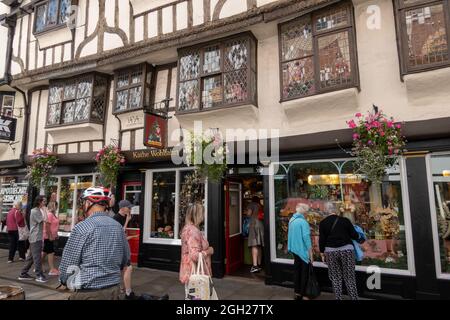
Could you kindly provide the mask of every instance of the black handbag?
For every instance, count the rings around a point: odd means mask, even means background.
[[[320,287],[315,275],[313,266],[310,262],[308,265],[308,273],[306,285],[305,290],[305,296],[311,299],[314,299],[320,296],[321,292]]]

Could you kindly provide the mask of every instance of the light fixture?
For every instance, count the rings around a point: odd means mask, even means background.
[[[450,177],[450,170],[443,170],[442,175],[445,177]]]

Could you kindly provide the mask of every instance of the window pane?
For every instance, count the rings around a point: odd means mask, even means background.
[[[180,81],[188,80],[190,79],[197,78],[199,75],[200,56],[198,52],[194,52],[185,55],[180,58]]]
[[[89,175],[91,176],[79,176],[77,180],[76,187],[77,192],[76,197],[77,202],[76,206],[76,217],[74,223],[76,224],[79,222],[83,221],[85,218],[81,203],[80,198],[83,192],[88,188],[93,186],[93,176]],[[75,193],[75,182],[71,187],[71,188]]]
[[[48,113],[48,117],[47,124],[50,125],[59,124],[61,111],[61,104],[59,103],[55,104],[51,104],[48,106],[49,110]]]
[[[436,230],[439,237],[439,247],[441,267],[440,272],[450,274],[450,158],[449,154],[444,156],[433,156],[431,162],[431,167],[436,214],[438,231]]]
[[[184,227],[186,214],[189,205],[198,202],[204,205],[205,197],[205,186],[203,182],[198,177],[193,174],[193,171],[188,170],[180,171],[180,183],[179,206],[179,228],[180,234],[183,227]],[[199,229],[204,230],[204,224],[202,223]]]
[[[84,99],[79,99],[76,101],[76,105],[75,112],[74,121],[80,121],[87,120],[89,117],[89,110],[90,98],[82,98]]]
[[[45,4],[46,5],[41,5],[36,8],[35,19],[36,20],[35,25],[35,31],[38,32],[42,31],[45,28],[47,19],[46,17],[47,11],[47,5]]]
[[[152,200],[151,223],[151,238],[174,238],[175,203],[175,184],[176,176],[175,172],[153,172]]]
[[[199,85],[198,80],[194,80],[190,81],[179,83],[179,105],[178,107],[181,111],[197,109],[199,108]]]
[[[303,203],[309,206],[306,218],[310,225],[313,242],[313,249],[316,262],[320,259],[318,243],[320,222],[332,212],[337,212],[362,228],[369,239],[361,246],[364,253],[364,258],[361,264],[365,266],[376,265],[380,267],[408,270],[407,258],[406,239],[400,177],[398,168],[390,171],[381,184],[373,184],[364,180],[362,176],[353,173],[353,165],[351,161],[346,164],[340,161],[332,162],[325,161],[313,163],[282,164],[278,172],[274,177],[275,193],[276,232],[277,258],[292,258],[287,251],[287,236],[289,219],[293,215],[297,203]]]
[[[207,78],[206,77],[203,81],[202,104],[203,108],[215,107],[222,104],[223,98],[223,91],[222,86],[221,75]]]
[[[91,79],[83,79],[85,80],[80,80],[78,84],[77,98],[80,99],[78,98],[91,97],[92,85]]]
[[[246,101],[248,97],[248,91],[247,70],[245,69],[237,71],[228,73],[225,74],[225,103],[232,103]]]
[[[60,0],[49,0],[48,4],[48,8],[47,13],[48,11],[47,21],[47,25],[53,25],[57,24],[58,16],[58,1]]]
[[[140,199],[141,189],[142,189],[140,185],[132,186],[129,185],[125,186],[125,193],[124,198],[132,203],[134,207],[131,209],[131,213],[132,217],[128,225],[128,228],[140,228],[140,216],[139,212],[140,204]]]
[[[124,90],[122,91],[118,91],[116,94],[116,111],[119,111],[126,110],[128,105],[128,90]]]
[[[61,102],[62,98],[63,87],[61,84],[51,85],[49,92],[49,103],[51,104]]]
[[[103,120],[105,108],[107,91],[107,83],[106,79],[98,76],[95,77],[94,88],[94,98],[92,107],[91,114],[92,119]]]
[[[77,87],[75,81],[73,81],[71,82],[66,84],[64,88],[64,99],[75,99],[76,95],[76,89]]]
[[[297,60],[282,64],[282,72],[283,98],[286,99],[294,97],[299,97],[304,96],[315,93],[314,74],[314,68],[313,61],[312,57],[304,59]]]
[[[130,98],[129,102],[130,106],[131,109],[135,108],[139,108],[141,105],[142,91],[142,87],[140,86],[138,87],[132,88],[129,90]]]
[[[213,46],[205,49],[204,56],[203,71],[204,73],[208,73],[220,71],[220,59],[220,50],[219,46]]]
[[[6,116],[11,117],[13,116],[14,102],[14,96],[10,96],[7,95],[3,96],[2,105],[2,115]]]
[[[349,37],[348,32],[341,32],[339,33],[325,36],[318,38],[320,76],[320,84],[321,88],[328,88],[352,83],[351,68],[351,63],[349,41]]]
[[[225,70],[236,70],[247,67],[248,62],[249,46],[249,41],[246,39],[239,39],[231,42],[226,45],[225,52]]]
[[[304,19],[283,25],[281,29],[282,60],[289,60],[313,54],[313,41],[311,23],[309,18],[304,18]]]
[[[131,84],[137,84],[141,82],[142,82],[142,68],[138,68],[140,69],[134,71],[131,75]]]
[[[59,203],[59,230],[65,232],[70,232],[71,228],[73,213],[73,204],[74,190],[72,187],[75,183],[75,177],[61,177],[61,185]]]
[[[342,7],[340,8],[335,8],[317,16],[315,20],[316,31],[321,31],[328,30],[339,27],[345,26],[349,24],[349,20],[348,11],[347,7]]]
[[[70,13],[71,0],[60,0],[60,12],[59,23],[65,23]]]
[[[444,6],[442,4],[406,11],[406,28],[408,40],[409,56],[408,65],[412,67],[447,61],[448,59],[447,33],[445,23]]]
[[[71,102],[67,102],[63,103],[63,114],[62,123],[69,123],[74,121],[75,102],[73,101]]]
[[[117,80],[116,88],[121,88],[129,85],[129,73],[127,72],[122,72],[118,75]]]

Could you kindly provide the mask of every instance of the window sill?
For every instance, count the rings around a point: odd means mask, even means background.
[[[38,33],[34,33],[34,35],[37,40],[39,44],[39,48],[42,50],[56,45],[72,41],[72,32],[66,24],[62,24],[57,26],[47,29]]]
[[[66,125],[62,126],[52,127],[47,127],[46,130],[47,132],[53,140],[51,144],[60,144],[83,141],[103,140],[103,124],[93,123],[82,123],[80,124]]]
[[[118,111],[113,111],[112,114],[115,115],[120,115],[129,113],[137,111],[143,111],[143,108],[141,107],[137,108],[129,109]]]

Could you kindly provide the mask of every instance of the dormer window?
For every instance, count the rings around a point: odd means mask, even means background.
[[[48,1],[43,1],[37,4],[35,8],[35,19],[34,32],[38,33],[63,25],[68,19],[72,2],[71,0],[46,0]]]

